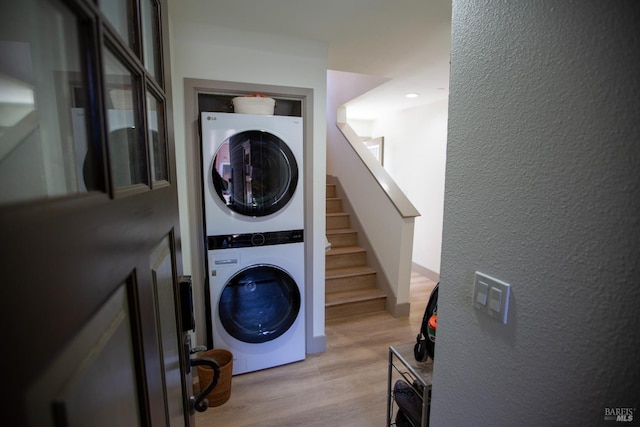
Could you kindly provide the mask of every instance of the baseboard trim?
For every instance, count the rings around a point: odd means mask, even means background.
[[[412,270],[422,275],[435,282],[439,282],[440,277],[439,273],[434,272],[434,271],[429,269],[414,262],[412,264]]]
[[[408,317],[410,313],[410,308],[411,304],[409,303],[403,303],[401,304],[396,304],[392,313],[393,317]]]
[[[398,318],[399,317],[408,317],[410,313],[410,308],[411,304],[410,302],[402,303],[398,304],[395,296],[391,295],[387,295],[385,306],[385,310],[389,313],[394,317]]]
[[[325,334],[320,336],[314,337],[307,339],[306,348],[306,353],[311,354],[322,353],[326,351],[327,347],[327,339]]]

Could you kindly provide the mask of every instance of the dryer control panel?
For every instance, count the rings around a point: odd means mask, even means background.
[[[207,236],[207,242],[208,250],[236,248],[273,245],[278,245],[292,243],[298,243],[303,242],[303,230],[289,230],[285,231],[258,233],[234,234],[227,235]]]

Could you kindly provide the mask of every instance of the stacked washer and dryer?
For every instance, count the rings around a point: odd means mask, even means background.
[[[302,117],[205,112],[201,114],[204,212],[208,260],[208,281],[206,292],[209,304],[207,316],[209,347],[227,349],[234,354],[233,374],[241,374],[305,359],[304,235],[303,132]]]

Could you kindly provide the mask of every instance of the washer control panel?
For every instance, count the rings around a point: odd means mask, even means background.
[[[304,241],[304,234],[303,230],[288,230],[284,231],[257,233],[235,234],[224,235],[208,236],[207,241],[208,250],[236,248],[259,246],[276,245],[292,243],[299,243]]]

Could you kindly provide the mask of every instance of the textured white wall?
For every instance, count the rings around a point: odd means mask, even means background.
[[[603,423],[606,408],[625,407],[640,408],[638,353],[640,349],[640,249],[640,158],[639,95],[640,9],[637,2],[479,1],[455,1],[454,6],[449,121],[441,282],[431,421],[436,426],[489,425],[493,426],[596,425]],[[507,326],[477,314],[471,304],[473,274],[476,269],[512,284],[511,308]]]

